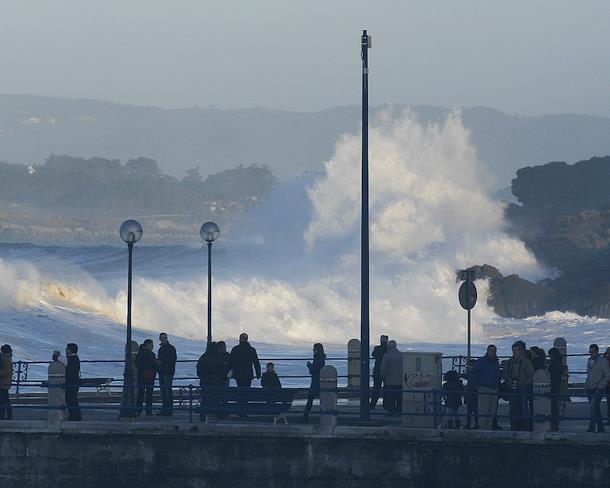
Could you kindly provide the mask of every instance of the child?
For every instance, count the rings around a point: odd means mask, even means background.
[[[281,388],[281,384],[279,378],[274,369],[274,364],[270,361],[266,366],[266,372],[262,374],[261,381],[261,386],[264,388]]]
[[[448,424],[448,428],[453,428],[460,429],[460,422],[458,414],[459,407],[462,405],[462,394],[464,387],[461,379],[456,371],[450,370],[445,375],[445,382],[443,385],[445,405],[446,411],[449,417]]]

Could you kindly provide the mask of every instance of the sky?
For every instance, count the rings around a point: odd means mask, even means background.
[[[171,108],[213,105],[220,108],[262,107],[301,111],[316,111],[339,105],[360,104],[360,34],[365,27],[375,39],[370,55],[370,103],[426,104],[453,107],[483,105],[522,115],[571,112],[610,116],[610,2],[606,0],[428,0],[374,1],[300,0],[165,1],[153,0],[0,0],[0,92],[108,100],[115,102]]]

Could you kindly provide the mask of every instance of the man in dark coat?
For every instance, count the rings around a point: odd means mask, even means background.
[[[144,396],[146,396],[146,416],[153,415],[152,410],[152,405],[154,381],[156,375],[157,361],[153,350],[154,344],[152,339],[146,339],[140,348],[136,357],[136,361],[138,376],[138,391],[136,405],[137,403],[138,413],[141,413]]]
[[[256,350],[248,343],[248,334],[242,333],[239,337],[239,344],[231,350],[229,361],[229,366],[238,387],[245,388],[250,388],[252,380],[254,376],[253,371],[253,367],[257,379],[261,379],[261,368],[258,356]],[[241,400],[236,402],[245,409],[248,400]],[[245,413],[242,412],[241,417],[246,417]],[[247,398],[247,389],[246,394],[240,396]]]
[[[162,411],[157,415],[166,416],[171,416],[173,412],[173,393],[172,388],[177,356],[175,347],[169,343],[167,334],[162,332],[159,336],[160,345],[157,358],[159,363],[158,368],[160,390],[162,402]]]
[[[224,388],[226,383],[226,366],[215,342],[209,342],[205,352],[199,359],[197,366],[197,375],[200,379],[201,395],[201,401],[200,420],[205,422],[206,418],[205,406],[217,405],[222,397]]]
[[[370,400],[370,409],[374,410],[377,404],[382,385],[382,381],[380,373],[380,367],[383,357],[387,351],[388,335],[380,335],[380,345],[376,346],[375,347],[372,353],[372,357],[375,361],[373,371],[373,387]]]
[[[68,421],[81,421],[81,412],[79,407],[78,396],[80,377],[80,360],[77,353],[78,351],[78,346],[74,343],[69,343],[66,347],[66,352],[67,360],[65,380],[65,395],[66,405],[68,409]]]
[[[257,379],[261,379],[261,368],[256,349],[251,346],[248,341],[248,334],[242,333],[239,338],[239,344],[232,349],[229,360],[229,366],[233,373],[233,377],[236,381],[238,387],[250,387],[254,377],[253,368]]]

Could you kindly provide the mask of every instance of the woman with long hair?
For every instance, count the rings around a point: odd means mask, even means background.
[[[307,404],[306,405],[304,415],[304,422],[307,423],[308,421],[309,414],[311,410],[314,398],[318,398],[320,394],[320,371],[325,365],[325,359],[326,357],[322,343],[315,343],[313,346],[313,360],[306,363],[311,377],[311,382],[308,394]]]

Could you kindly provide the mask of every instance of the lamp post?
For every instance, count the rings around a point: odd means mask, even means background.
[[[139,241],[142,236],[143,232],[142,226],[135,220],[127,220],[120,226],[120,237],[128,246],[128,283],[127,306],[127,326],[125,352],[123,392],[119,416],[125,418],[132,418],[137,416],[135,407],[134,384],[134,380],[131,349],[132,335],[131,317],[132,297],[132,263],[133,247],[135,243]]]
[[[361,38],[362,82],[362,156],[362,182],[361,241],[361,356],[361,366],[360,370],[361,376],[360,411],[361,420],[365,421],[369,420],[370,378],[370,368],[369,359],[370,349],[369,298],[369,169],[368,136],[368,51],[371,47],[371,36],[364,29]]]
[[[212,340],[212,291],[211,268],[211,251],[213,242],[218,238],[220,231],[218,225],[210,221],[203,224],[200,229],[200,235],[203,241],[207,243],[208,251],[208,289],[207,312],[207,341],[209,344]]]

